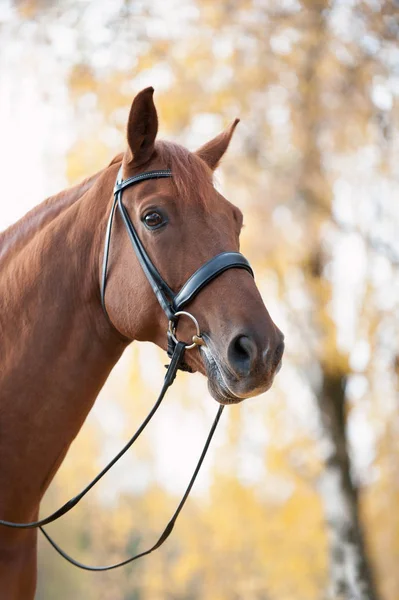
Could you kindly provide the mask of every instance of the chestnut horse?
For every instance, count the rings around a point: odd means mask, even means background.
[[[47,200],[0,236],[0,338],[1,342],[0,403],[0,519],[18,522],[37,520],[41,499],[83,423],[108,375],[128,344],[134,340],[150,341],[165,349],[167,321],[133,251],[119,214],[115,216],[112,233],[105,300],[108,319],[101,305],[100,286],[104,236],[113,198],[113,187],[121,164],[124,178],[146,171],[170,168],[174,178],[144,181],[124,191],[124,201],[134,225],[150,257],[172,290],[178,290],[195,270],[218,253],[238,250],[242,216],[240,211],[216,191],[212,184],[212,174],[228,146],[238,119],[225,131],[193,153],[175,144],[156,141],[158,124],[152,88],[147,88],[137,95],[132,104],[127,127],[127,149],[107,167],[82,183]],[[269,389],[281,363],[283,336],[269,316],[252,277],[244,269],[230,269],[206,286],[189,304],[206,337],[206,345],[186,354],[186,361],[191,369],[207,375],[211,394],[221,404],[235,403]],[[0,527],[0,591],[5,600],[28,600],[34,597],[36,583],[36,530],[17,530]],[[189,336],[190,325],[187,319],[179,328],[179,337]]]

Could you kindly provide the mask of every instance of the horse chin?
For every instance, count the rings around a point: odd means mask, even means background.
[[[231,393],[226,387],[221,385],[213,380],[208,378],[208,387],[209,391],[212,396],[219,404],[228,405],[236,404],[240,403],[245,399],[236,396]]]
[[[201,348],[201,353],[205,367],[205,373],[208,379],[208,389],[213,398],[219,403],[225,405],[237,404],[243,401],[246,397],[237,396],[229,387],[224,377],[222,369],[211,353],[206,349]]]

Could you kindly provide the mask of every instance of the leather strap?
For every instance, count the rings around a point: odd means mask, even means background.
[[[170,169],[145,172],[131,177],[122,181],[122,165],[118,171],[117,180],[114,189],[114,199],[107,226],[104,247],[101,287],[100,293],[102,306],[109,322],[112,324],[106,309],[105,294],[107,279],[107,272],[112,225],[116,207],[118,207],[129,236],[131,242],[141,266],[161,306],[169,319],[173,319],[173,313],[171,305],[174,295],[172,291],[163,279],[149,257],[136,231],[125,207],[122,202],[122,194],[123,190],[130,186],[145,180],[172,177],[172,173]]]
[[[146,427],[159,407],[168,388],[173,384],[177,371],[182,363],[186,346],[184,342],[178,342],[175,346],[173,356],[168,368],[160,395],[146,418],[131,439],[105,468],[77,495],[49,516],[33,522],[25,523],[19,523],[0,520],[0,525],[18,529],[28,529],[39,528],[51,545],[62,557],[73,565],[82,569],[95,572],[112,570],[130,563],[151,553],[161,546],[171,534],[177,519],[187,499],[194,484],[203,462],[217,426],[224,408],[223,404],[219,408],[192,476],[181,500],[167,525],[158,539],[150,548],[127,559],[111,565],[95,567],[79,562],[66,553],[52,538],[42,526],[51,523],[64,515],[77,505],[80,501],[129,449]]]
[[[223,252],[212,258],[199,268],[187,281],[175,296],[173,302],[173,308],[175,312],[179,311],[195,297],[203,287],[222,273],[231,268],[242,268],[248,271],[254,277],[253,271],[247,259],[240,252]]]
[[[129,237],[141,266],[151,286],[158,301],[169,320],[173,319],[174,313],[171,304],[175,295],[166,283],[161,276],[149,257],[137,233],[129,216],[126,207],[122,204],[121,192],[118,192],[117,197],[118,207],[126,228]]]
[[[167,178],[172,177],[172,173],[170,169],[160,170],[155,170],[141,173],[124,180],[122,178],[122,167],[119,168],[118,174],[116,183],[114,187],[114,194],[115,194],[138,182],[150,179]]]
[[[175,345],[174,352],[166,373],[162,389],[156,401],[148,415],[134,434],[121,450],[81,492],[67,502],[56,511],[48,516],[37,521],[26,523],[22,523],[12,522],[0,519],[0,526],[2,525],[10,528],[21,529],[34,529],[50,523],[58,519],[68,512],[82,500],[82,499],[113,466],[127,451],[139,437],[157,411],[168,389],[172,384],[176,376],[177,371],[184,359],[185,343],[180,342]]]
[[[73,565],[84,570],[98,572],[112,570],[126,565],[153,552],[157,549],[165,542],[172,532],[176,521],[190,493],[203,462],[224,408],[222,404],[218,409],[210,431],[207,438],[203,449],[195,469],[184,494],[178,506],[169,522],[156,542],[149,549],[135,555],[117,563],[105,566],[92,566],[86,565],[76,560],[66,553],[49,535],[41,526],[41,531],[52,546],[62,557]]]
[[[109,255],[111,235],[112,229],[112,225],[115,212],[117,198],[115,195],[107,224],[104,247],[102,270],[101,286],[100,291],[102,308],[110,324],[113,325],[107,311],[105,301],[105,292],[107,280],[107,274]]]

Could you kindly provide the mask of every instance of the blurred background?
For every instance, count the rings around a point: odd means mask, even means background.
[[[2,230],[46,197],[104,167],[124,147],[126,121],[132,98],[143,86],[154,85],[161,135],[195,149],[239,115],[241,122],[217,176],[217,187],[245,213],[242,250],[255,268],[257,282],[272,317],[285,333],[287,344],[283,368],[269,393],[225,410],[221,426],[194,491],[171,538],[161,550],[133,566],[103,574],[81,572],[64,562],[44,540],[40,541],[38,600],[122,600],[316,600],[328,598],[399,599],[399,410],[398,391],[399,361],[399,2],[392,0],[101,0],[0,0],[0,152],[1,168],[0,226]],[[151,545],[170,517],[190,475],[217,407],[200,375],[180,374],[159,414],[137,446],[77,508],[49,529],[68,552],[89,564],[107,564]],[[165,356],[151,345],[134,344],[118,363],[46,496],[41,513],[47,514],[80,490],[123,445],[151,406],[162,383]]]

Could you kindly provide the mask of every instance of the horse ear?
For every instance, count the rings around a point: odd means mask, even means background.
[[[237,117],[230,126],[220,134],[199,148],[195,153],[198,156],[213,170],[215,170],[228,147],[235,129],[240,120]]]
[[[154,151],[154,144],[158,129],[158,119],[156,110],[153,99],[154,88],[148,87],[137,94],[133,101],[129,116],[127,128],[127,135],[128,147],[125,158],[128,165],[135,166],[139,166],[148,161],[151,157]]]

